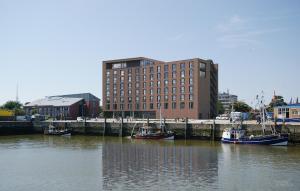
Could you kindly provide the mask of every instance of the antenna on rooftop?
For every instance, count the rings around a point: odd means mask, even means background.
[[[16,102],[20,101],[19,100],[18,91],[18,84],[17,82],[16,91]]]

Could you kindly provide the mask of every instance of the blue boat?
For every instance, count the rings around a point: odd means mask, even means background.
[[[288,135],[286,134],[280,134],[262,135],[256,136],[250,135],[252,136],[246,136],[245,133],[246,131],[241,129],[229,128],[228,128],[224,130],[222,136],[222,143],[242,144],[250,144],[265,145],[282,146],[286,146],[288,143]]]
[[[258,96],[257,95],[258,104],[259,104],[261,120],[262,128],[262,135],[255,136],[253,135],[247,136],[246,134],[246,130],[242,129],[240,124],[239,128],[234,128],[234,124],[232,124],[232,126],[233,127],[224,129],[222,136],[222,140],[221,138],[222,143],[243,144],[251,144],[264,145],[285,146],[288,144],[288,134],[281,134],[276,132],[276,129],[271,127],[272,134],[268,135],[265,135],[266,121],[267,118],[266,111],[263,99],[263,95],[261,99],[262,100],[258,100]]]

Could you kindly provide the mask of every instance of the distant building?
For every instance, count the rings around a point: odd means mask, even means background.
[[[103,61],[103,107],[108,116],[129,116],[142,117],[159,118],[161,109],[162,116],[165,118],[183,118],[187,117],[193,119],[213,118],[217,113],[218,79],[218,65],[211,60],[205,60],[197,58],[191,59],[168,62],[160,61],[142,57],[131,58]]]
[[[291,121],[295,120],[296,121],[300,121],[300,105],[299,103],[297,104],[291,104],[280,106],[274,107],[274,118],[283,120],[283,119],[287,121]]]
[[[93,95],[94,94],[88,93],[83,93],[79,94],[74,94],[62,95],[54,96],[52,97],[57,97],[74,98],[80,98],[84,99],[85,103],[86,111],[86,116],[93,117],[97,117],[99,113],[99,107],[100,99]]]
[[[226,94],[226,92],[220,93],[219,92],[218,99],[222,104],[225,110],[225,113],[230,113],[231,109],[231,104],[237,102],[238,98],[238,96],[230,94],[229,95],[229,90]]]
[[[99,99],[93,95],[89,93],[82,94],[74,94],[66,95],[52,96],[41,99],[28,103],[23,106],[27,116],[36,113],[58,119],[75,119],[79,116],[94,117],[98,116],[99,108]]]

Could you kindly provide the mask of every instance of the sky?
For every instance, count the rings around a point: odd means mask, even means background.
[[[102,75],[101,66],[103,60],[143,56],[163,61],[169,61],[192,58],[210,59],[219,64],[219,92],[226,91],[238,95],[239,99],[253,106],[255,96],[262,91],[269,102],[274,91],[278,94],[283,96],[288,103],[293,98],[300,97],[299,75],[300,71],[300,0],[246,0],[242,1],[192,0],[118,0],[42,0],[0,0],[0,105],[9,100],[16,100],[16,91],[18,85],[18,98],[23,103],[28,102],[47,96],[65,94],[89,92],[100,98],[102,97]]]

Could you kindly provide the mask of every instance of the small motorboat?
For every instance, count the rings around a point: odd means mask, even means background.
[[[48,129],[45,129],[44,132],[45,135],[58,135],[67,136],[71,136],[71,131],[67,129],[57,129],[54,125],[50,124],[48,127]]]

